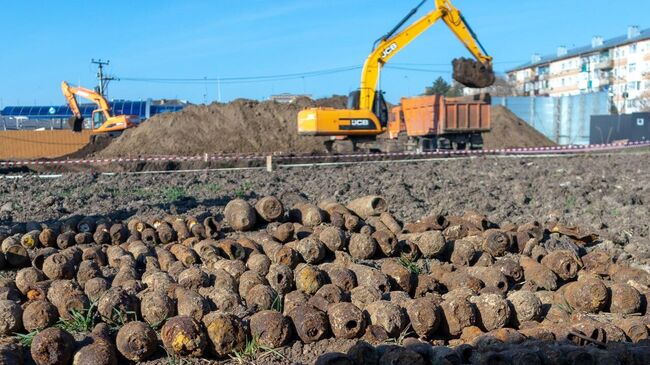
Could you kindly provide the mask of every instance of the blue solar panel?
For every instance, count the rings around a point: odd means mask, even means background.
[[[72,112],[68,106],[8,106],[0,111],[0,115],[12,117],[25,117],[31,119],[66,119],[72,116]],[[144,101],[116,101],[110,103],[113,114],[118,115],[122,114],[127,115],[135,115],[142,119],[147,118],[147,106],[149,106],[149,116],[153,116],[157,114],[169,112],[175,112],[184,108],[184,105],[151,105]],[[80,111],[85,118],[91,118],[93,112],[97,107],[93,104],[81,104]]]

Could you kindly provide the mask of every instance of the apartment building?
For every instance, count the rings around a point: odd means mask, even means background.
[[[515,85],[517,94],[529,96],[563,96],[608,91],[612,103],[618,113],[633,113],[649,106],[650,88],[650,29],[641,30],[636,26],[630,26],[625,35],[606,40],[599,36],[593,37],[591,45],[570,49],[561,45],[555,54],[542,57],[538,54],[533,55],[531,62],[506,72],[511,83]]]

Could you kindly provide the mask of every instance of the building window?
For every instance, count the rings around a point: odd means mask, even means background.
[[[637,44],[634,44],[630,45],[630,54],[635,54],[637,51]]]
[[[636,72],[637,68],[637,64],[636,63],[633,63],[629,64],[628,68],[628,72],[631,73],[632,73]]]
[[[629,82],[627,86],[627,88],[629,91],[633,91],[637,90],[637,82]]]

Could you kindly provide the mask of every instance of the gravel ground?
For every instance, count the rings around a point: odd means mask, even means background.
[[[106,215],[116,219],[126,219],[134,215],[144,216],[163,213],[202,215],[206,213],[220,214],[228,201],[236,196],[252,200],[265,195],[277,195],[288,207],[304,198],[314,202],[330,196],[342,201],[368,194],[382,194],[390,204],[390,210],[403,220],[413,220],[432,213],[459,213],[470,209],[487,214],[490,220],[502,224],[508,222],[519,223],[535,219],[543,222],[556,219],[568,225],[585,228],[606,238],[609,242],[603,247],[615,253],[616,257],[644,265],[650,264],[650,238],[647,203],[650,199],[648,153],[624,153],[620,154],[571,157],[531,158],[505,158],[487,157],[464,160],[371,164],[349,166],[282,169],[272,173],[261,171],[239,171],[107,176],[87,173],[70,173],[56,179],[43,179],[33,176],[16,179],[0,178],[0,230],[21,222],[61,219],[74,214],[91,215]],[[297,343],[279,351],[292,362],[312,363],[320,353],[332,351],[344,352],[353,345],[353,341],[329,340],[307,345]],[[167,363],[165,358],[146,363],[156,365]],[[258,363],[274,362],[271,354]],[[0,272],[0,276],[12,276],[13,272]]]

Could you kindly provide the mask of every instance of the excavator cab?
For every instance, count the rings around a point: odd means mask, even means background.
[[[387,105],[385,99],[383,95],[383,91],[377,90],[375,94],[372,111],[379,121],[381,128],[386,128],[388,124],[389,117],[389,113]],[[349,95],[347,108],[353,110],[358,110],[360,106],[360,97],[361,93],[359,89],[355,91],[352,91]]]
[[[93,125],[93,129],[95,130],[101,128],[104,123],[105,123],[107,119],[102,110],[95,110],[92,115]]]

